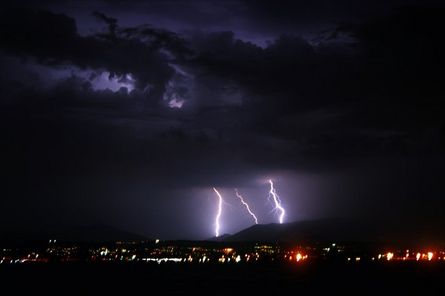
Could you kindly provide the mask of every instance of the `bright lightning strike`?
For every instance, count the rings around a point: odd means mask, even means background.
[[[219,199],[218,204],[218,211],[215,220],[215,236],[218,237],[219,235],[220,225],[219,221],[222,211],[222,198],[220,194],[216,189],[217,188],[213,188],[213,189],[217,195]]]
[[[285,215],[285,211],[283,207],[281,205],[281,201],[278,195],[275,190],[272,180],[269,180],[270,186],[270,188],[269,195],[272,196],[273,200],[275,204],[275,209],[279,211],[280,213],[279,219],[279,223],[282,224]]]
[[[251,211],[249,205],[245,202],[243,198],[239,193],[237,189],[235,189],[236,196],[241,200],[241,202],[246,208],[249,213],[253,218],[255,220],[255,224],[258,224],[258,220],[254,213]]]

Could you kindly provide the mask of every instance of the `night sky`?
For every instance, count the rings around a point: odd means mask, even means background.
[[[445,146],[445,41],[444,37],[445,7],[440,1],[326,1],[258,1],[240,0],[222,1],[124,0],[62,1],[17,1],[3,6],[0,12],[0,80],[1,168],[2,172],[0,230],[3,236],[37,237],[53,230],[85,225],[104,224],[146,236],[167,239],[201,239],[213,236],[217,199],[212,187],[216,187],[224,197],[221,233],[234,233],[252,225],[253,221],[235,196],[234,187],[244,196],[261,223],[279,222],[268,196],[268,179],[273,179],[286,211],[285,222],[333,218],[362,221],[377,228],[411,229],[413,233],[439,233],[445,226],[444,150]]]

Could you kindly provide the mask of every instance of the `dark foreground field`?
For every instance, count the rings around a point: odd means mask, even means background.
[[[0,265],[0,276],[1,289],[18,292],[31,292],[31,296],[41,292],[45,295],[95,295],[113,294],[130,295],[130,293],[140,292],[144,295],[161,294],[186,294],[230,295],[243,291],[254,293],[277,295],[284,292],[294,295],[304,292],[327,292],[336,294],[346,292],[361,295],[377,295],[424,294],[445,295],[445,263],[404,263],[390,262],[371,264],[341,264],[308,262],[303,265],[280,264],[216,265],[163,264],[159,265],[131,264],[62,264],[26,265]]]

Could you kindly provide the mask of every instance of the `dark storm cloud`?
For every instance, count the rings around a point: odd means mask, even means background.
[[[186,47],[178,44],[182,42],[175,34],[167,31],[148,27],[141,29],[125,29],[122,33],[125,37],[121,36],[117,29],[117,21],[99,12],[94,12],[95,16],[109,24],[108,32],[98,34],[94,36],[81,36],[77,33],[75,20],[67,16],[50,12],[22,9],[4,10],[1,19],[2,48],[4,52],[25,57],[29,56],[36,59],[41,63],[49,65],[73,64],[82,68],[89,68],[97,70],[105,69],[114,75],[121,76],[131,72],[136,81],[136,86],[142,90],[149,86],[152,88],[152,95],[155,99],[159,99],[164,90],[166,82],[170,79],[174,72],[168,64],[167,54],[161,51],[166,49],[171,54],[186,53]],[[139,38],[133,37],[137,32]]]
[[[110,17],[107,16],[103,13],[96,11],[93,12],[93,16],[94,16],[100,20],[104,21],[108,26],[108,28],[109,32],[112,37],[116,38],[117,20],[117,19]]]
[[[264,132],[299,141],[308,141],[309,149],[321,154],[331,150],[333,155],[341,151],[347,154],[356,151],[367,154],[372,153],[398,152],[404,147],[409,150],[410,142],[418,144],[419,133],[434,131],[439,138],[443,138],[443,120],[440,112],[444,102],[438,94],[442,92],[440,73],[444,63],[443,53],[444,43],[440,38],[441,22],[444,11],[436,9],[406,9],[392,15],[344,29],[343,33],[354,38],[347,43],[327,40],[314,46],[299,37],[283,36],[264,49],[236,39],[232,32],[214,33],[195,43],[203,43],[197,63],[204,66],[210,73],[216,73],[241,85],[257,95],[257,100],[247,103],[254,107],[259,121],[255,121],[255,128],[263,128]],[[309,124],[307,114],[311,114],[321,122],[325,119],[329,124]],[[431,142],[433,149],[441,149]]]

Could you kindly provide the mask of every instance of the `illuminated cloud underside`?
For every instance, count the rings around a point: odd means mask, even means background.
[[[107,89],[115,92],[119,91],[122,87],[126,88],[129,93],[135,88],[134,84],[134,80],[131,74],[127,74],[123,77],[110,77],[110,73],[105,71],[90,81],[94,90],[103,90]]]

